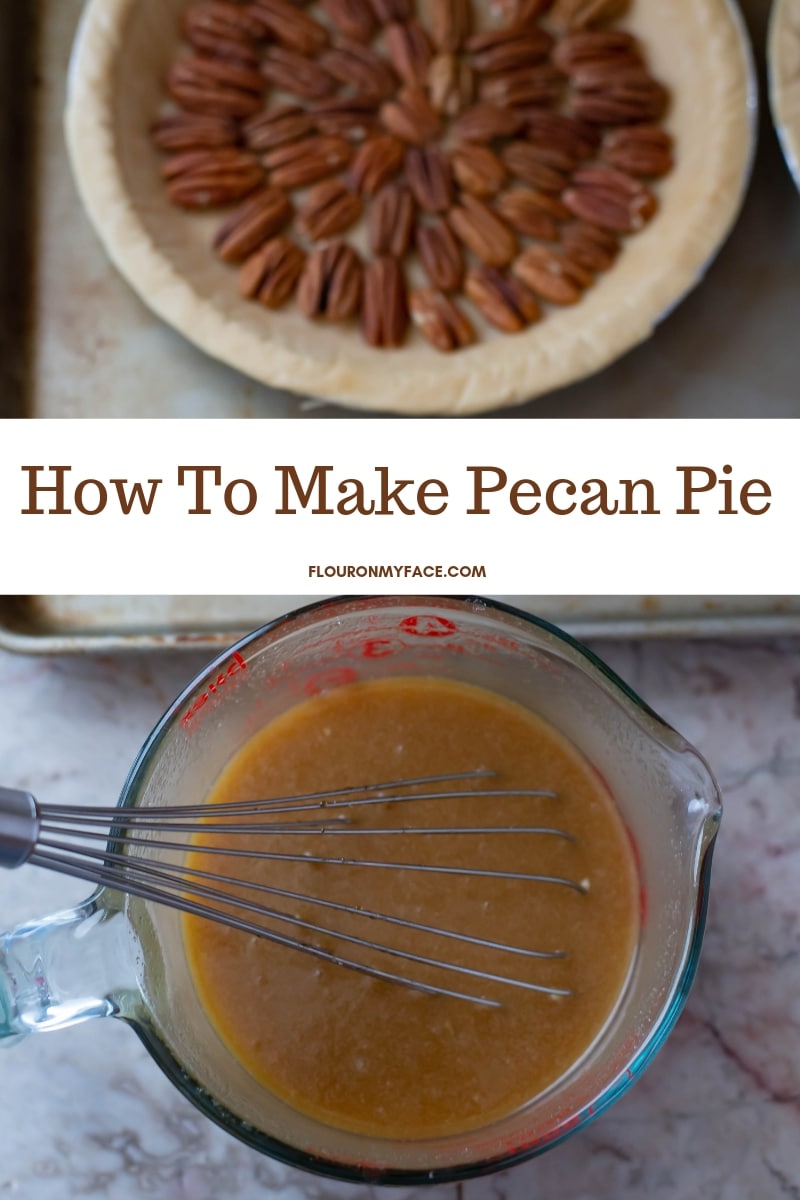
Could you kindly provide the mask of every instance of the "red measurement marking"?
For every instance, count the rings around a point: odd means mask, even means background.
[[[458,632],[457,626],[452,620],[434,615],[414,616],[404,619],[400,624],[399,629],[406,633],[422,637],[449,637]]]
[[[207,690],[203,692],[184,715],[181,721],[184,728],[188,728],[195,717],[209,701],[213,695],[217,695],[222,688],[227,686],[232,677],[247,669],[247,665],[243,657],[237,651],[234,655],[228,668],[217,676],[216,680],[208,684]]]
[[[391,639],[382,638],[376,638],[365,641],[362,646],[361,653],[362,657],[369,659],[377,659],[391,656],[402,651],[404,647],[401,642],[396,642]]]

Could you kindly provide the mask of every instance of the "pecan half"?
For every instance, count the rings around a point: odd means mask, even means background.
[[[305,252],[286,236],[279,235],[268,242],[248,259],[242,268],[240,276],[240,292],[246,299],[257,299],[268,308],[279,308],[290,298],[296,287],[305,263]]]
[[[553,0],[496,0],[495,7],[501,11],[508,23],[517,26],[522,26],[538,20],[543,15],[552,7]]]
[[[437,148],[411,148],[407,151],[405,163],[407,181],[420,208],[430,213],[441,213],[446,211],[452,203],[454,190],[450,163],[446,155]]]
[[[551,10],[551,19],[557,28],[565,30],[585,29],[606,24],[616,20],[627,12],[630,6],[630,0],[555,0]]]
[[[309,318],[322,317],[329,321],[340,321],[354,315],[358,310],[361,301],[363,268],[357,253],[346,243],[339,241],[329,244],[310,255],[306,262],[298,287],[297,301],[301,311]]]
[[[160,150],[173,152],[196,149],[210,149],[235,146],[239,139],[237,126],[235,122],[222,117],[203,116],[199,114],[179,112],[162,118],[154,124],[151,131],[154,143]]]
[[[558,241],[558,224],[554,217],[540,205],[540,194],[525,188],[512,188],[498,196],[495,202],[496,210],[508,225],[523,235],[549,242]]]
[[[204,0],[189,7],[184,18],[184,32],[188,42],[197,50],[204,54],[233,60],[254,67],[258,66],[258,55],[255,43],[261,35],[260,23],[245,9],[224,0]]]
[[[166,80],[168,92],[182,107],[192,112],[210,116],[233,117],[247,117],[260,109],[265,85],[259,72],[244,65],[214,58],[195,56],[178,59],[171,67]]]
[[[250,118],[243,124],[242,129],[247,146],[254,151],[266,151],[297,140],[310,134],[314,128],[314,121],[312,116],[307,110],[295,105],[286,104],[267,109]]]
[[[430,8],[429,18],[433,43],[442,52],[453,53],[459,50],[472,29],[473,19],[472,4],[471,0],[437,0]]]
[[[539,147],[532,143],[516,141],[505,146],[501,152],[503,161],[511,174],[540,191],[554,193],[560,193],[569,183],[568,175],[543,161],[547,152],[542,152]]]
[[[334,174],[349,163],[353,153],[352,145],[344,139],[333,136],[311,136],[277,148],[264,155],[263,162],[270,172],[270,180],[273,185],[289,190],[310,185]]]
[[[423,288],[412,292],[409,297],[409,307],[412,320],[415,326],[426,339],[440,352],[449,353],[475,342],[475,333],[471,324],[451,300],[441,292],[431,288]]]
[[[362,311],[362,330],[367,343],[375,347],[399,347],[405,339],[408,326],[408,311],[406,285],[402,266],[396,258],[382,257],[370,261],[365,268]]]
[[[516,333],[537,321],[541,315],[540,306],[532,292],[518,280],[508,276],[496,267],[480,266],[469,269],[465,283],[465,293],[489,323],[506,333]]]
[[[377,99],[387,98],[393,95],[398,85],[397,77],[387,62],[368,47],[354,41],[341,41],[318,60],[328,73],[341,83],[354,89],[357,95]]]
[[[251,11],[262,23],[267,33],[287,49],[305,55],[313,56],[321,52],[328,43],[329,37],[327,29],[307,13],[298,8],[287,0],[252,0]]]
[[[512,260],[517,251],[516,235],[484,202],[468,194],[462,194],[460,206],[454,206],[447,215],[447,220],[456,236],[485,264],[496,266],[504,266]]]
[[[600,63],[614,63],[623,66],[633,63],[641,64],[642,58],[639,43],[634,36],[622,30],[589,30],[571,34],[559,40],[554,47],[552,57],[555,64],[567,74],[585,65]]]
[[[460,140],[476,142],[488,142],[495,138],[512,136],[521,130],[525,124],[525,118],[522,114],[487,103],[478,103],[463,111],[453,124],[452,133]]]
[[[383,104],[380,110],[380,117],[387,130],[394,135],[411,144],[422,145],[436,137],[440,128],[439,117],[423,90],[417,87],[403,87],[397,94],[396,98]]]
[[[506,168],[496,154],[486,146],[467,142],[456,148],[451,155],[452,170],[457,182],[463,190],[480,197],[488,197],[497,193],[506,179]]]
[[[409,20],[413,14],[413,0],[369,0],[378,22],[382,25],[392,22]]]
[[[270,47],[267,51],[261,67],[262,74],[277,87],[295,95],[312,100],[316,100],[333,94],[338,88],[337,80],[316,60],[280,47]]]
[[[167,195],[170,202],[180,207],[196,210],[223,206],[233,203],[247,196],[263,183],[263,172],[254,156],[234,148],[223,147],[209,150],[191,150],[171,157],[162,167],[162,174],[167,183]]]
[[[370,134],[378,131],[380,127],[373,101],[355,96],[343,98],[337,96],[317,101],[314,106],[313,120],[317,129],[320,133],[342,136],[362,140]]]
[[[664,116],[669,105],[669,92],[659,83],[650,77],[646,71],[637,70],[634,76],[629,73],[621,72],[618,76],[611,72],[606,75],[604,82],[591,85],[585,84],[586,72],[584,68],[584,86],[574,89],[570,102],[572,114],[593,124],[622,125],[640,122],[657,122]]]
[[[536,294],[553,305],[570,306],[579,302],[584,291],[593,281],[593,275],[563,254],[542,246],[529,246],[512,264],[512,272]]]
[[[582,169],[574,175],[571,187],[564,192],[562,199],[567,208],[580,219],[615,233],[629,234],[641,230],[657,212],[658,204],[655,195],[640,181],[612,167],[597,166]]]
[[[531,143],[543,148],[558,149],[572,160],[579,161],[593,157],[600,144],[600,136],[595,126],[568,115],[545,109],[538,109],[527,114],[525,136]]]
[[[405,23],[396,22],[387,26],[384,33],[384,45],[396,72],[405,83],[422,87],[426,82],[429,65],[433,55],[430,41],[423,27],[413,20]]]
[[[357,152],[350,170],[349,182],[356,191],[372,196],[401,170],[405,154],[405,146],[400,140],[387,134],[367,138]]]
[[[514,69],[483,77],[479,87],[479,96],[482,101],[501,106],[520,107],[529,106],[552,105],[560,98],[566,79],[558,69],[548,64],[527,68]]]
[[[234,212],[219,228],[214,241],[214,246],[220,258],[227,262],[237,262],[246,258],[265,242],[279,232],[292,219],[293,207],[285,193],[276,188],[267,188]]]
[[[619,252],[619,243],[616,236],[609,231],[582,221],[573,221],[561,227],[561,240],[566,252],[567,257],[581,267],[595,274],[609,270],[613,265]]]
[[[430,224],[421,226],[417,232],[417,248],[423,268],[433,286],[443,291],[456,291],[460,289],[464,273],[464,264],[462,252],[458,242],[448,225],[443,220]]]
[[[666,175],[673,167],[673,140],[667,132],[658,125],[644,124],[620,127],[607,135],[603,144],[602,158],[615,168],[634,176],[644,178],[657,178]]]
[[[321,0],[321,6],[332,23],[344,36],[359,41],[370,42],[378,28],[374,12],[368,0]]]
[[[321,240],[344,232],[350,228],[360,219],[362,212],[362,203],[360,198],[352,192],[339,180],[324,180],[310,190],[298,215],[298,228],[313,241]]]
[[[553,45],[553,38],[544,30],[537,28],[521,28],[512,26],[508,28],[486,30],[476,34],[468,40],[466,47],[472,57],[472,63],[477,71],[484,74],[491,74],[529,67],[548,59]]]
[[[427,82],[431,103],[436,110],[449,116],[455,116],[469,106],[472,101],[474,93],[474,78],[472,69],[467,61],[461,57],[443,52],[432,59],[429,67]]]
[[[369,237],[371,250],[375,256],[390,256],[402,259],[408,253],[413,241],[416,216],[416,206],[410,192],[405,186],[389,182],[374,196],[369,212]]]

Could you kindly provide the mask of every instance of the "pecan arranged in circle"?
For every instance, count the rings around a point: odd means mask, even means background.
[[[670,95],[648,69],[646,47],[619,23],[636,0],[493,0],[491,21],[473,0],[341,0],[187,0],[180,31],[185,42],[165,76],[167,107],[152,125],[167,200],[188,212],[229,208],[210,249],[225,263],[240,265],[240,295],[274,310],[293,303],[308,320],[359,324],[366,342],[377,348],[402,346],[413,328],[439,352],[458,351],[481,337],[518,333],[560,306],[578,304],[599,274],[613,269],[627,239],[642,230],[658,212],[658,182],[674,168],[675,146],[663,123]]]

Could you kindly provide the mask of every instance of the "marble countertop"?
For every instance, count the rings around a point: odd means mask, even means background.
[[[684,1014],[663,1052],[628,1096],[587,1130],[541,1158],[496,1177],[429,1191],[432,1200],[740,1200],[800,1197],[800,641],[751,643],[689,642],[610,644],[596,648],[645,699],[702,750],[720,779],[726,808],[715,865],[707,936],[696,984]],[[134,1036],[115,1022],[100,1022],[30,1039],[0,1052],[0,1197],[30,1200],[100,1197],[106,1200],[236,1200],[347,1197],[372,1200],[374,1189],[332,1184],[283,1168],[243,1146],[205,1120],[168,1084]],[[0,729],[0,783],[25,788],[50,803],[115,800],[129,764],[157,716],[201,663],[195,656],[33,660],[0,654],[3,720]],[[0,926],[7,927],[83,899],[87,887],[30,868],[0,879]]]

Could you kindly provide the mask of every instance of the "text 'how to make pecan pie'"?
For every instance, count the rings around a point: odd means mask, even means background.
[[[224,262],[239,265],[239,294],[272,309],[295,304],[308,320],[357,322],[372,347],[401,347],[412,323],[437,350],[454,351],[473,343],[487,325],[511,335],[545,318],[549,308],[577,305],[598,275],[612,270],[623,241],[643,229],[659,209],[658,181],[673,169],[674,140],[662,126],[671,95],[649,70],[646,46],[620,25],[630,6],[628,0],[499,0],[491,12],[466,0],[325,0],[305,4],[282,0],[200,0],[185,7],[182,45],[165,79],[168,100],[153,129],[168,198],[185,210],[225,209],[212,248]]]

